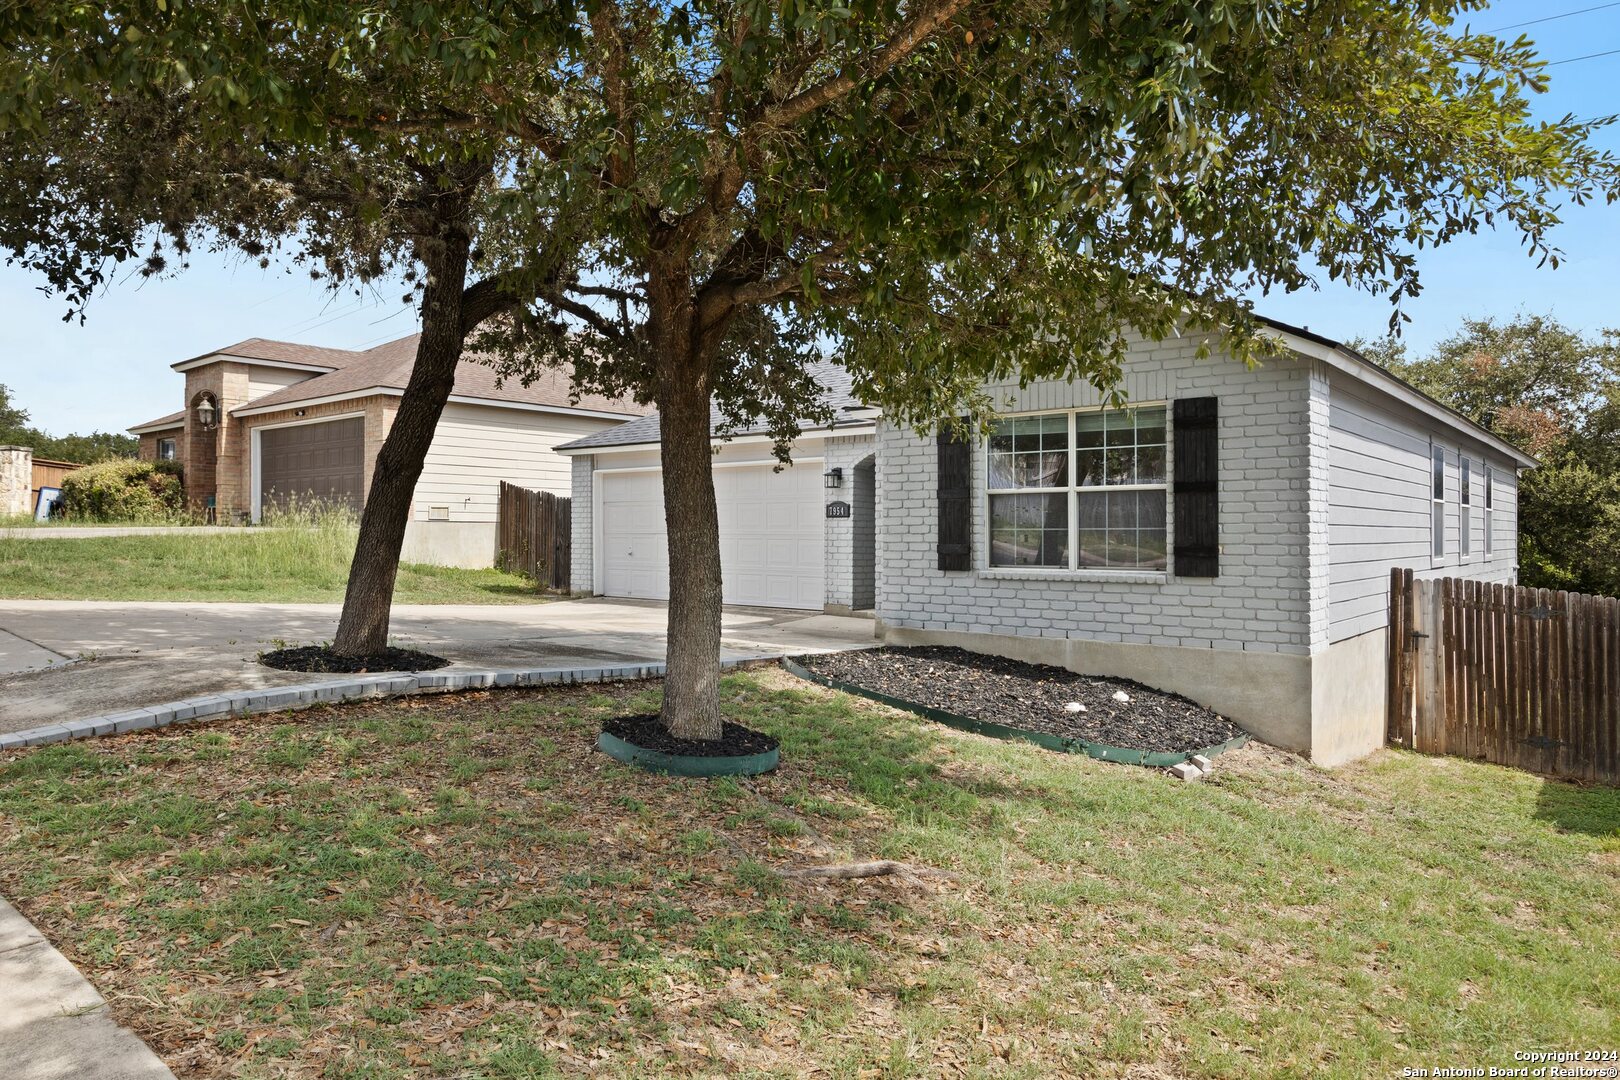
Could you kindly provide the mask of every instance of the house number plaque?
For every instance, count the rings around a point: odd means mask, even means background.
[[[851,507],[848,502],[840,501],[827,503],[825,516],[829,519],[846,519],[851,518]]]

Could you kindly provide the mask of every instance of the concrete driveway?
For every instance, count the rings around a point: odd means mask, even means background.
[[[328,642],[336,630],[339,604],[258,604],[0,600],[0,733],[206,694],[321,681],[323,677],[264,668],[256,659],[259,652],[284,645]],[[393,608],[391,641],[447,657],[455,668],[591,666],[664,661],[666,611],[661,603],[598,598],[533,605],[399,605]],[[728,607],[723,616],[722,656],[733,659],[873,646],[874,621],[793,611]]]

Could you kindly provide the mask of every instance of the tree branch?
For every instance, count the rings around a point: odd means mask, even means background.
[[[630,339],[624,327],[615,323],[586,304],[570,299],[562,289],[552,286],[536,290],[535,296],[560,311],[575,316],[615,343],[626,343]]]
[[[626,75],[627,61],[620,10],[615,0],[603,0],[590,15],[592,33],[600,40],[605,58],[600,73],[602,79],[604,100],[613,119],[618,150],[609,157],[605,178],[611,186],[623,188],[629,184],[635,172],[635,125],[631,113]]]
[[[764,111],[752,127],[751,133],[788,126],[835,100],[848,94],[864,82],[876,78],[901,63],[917,50],[925,40],[969,5],[970,0],[939,0],[925,7],[905,22],[897,33],[868,64],[861,65],[854,71],[846,70],[807,89]]]

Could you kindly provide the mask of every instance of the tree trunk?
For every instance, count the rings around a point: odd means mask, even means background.
[[[720,667],[722,587],[717,514],[710,445],[711,349],[691,329],[692,316],[689,302],[662,303],[656,295],[651,298],[651,336],[658,368],[658,404],[668,555],[669,590],[666,671],[661,717],[664,726],[677,738],[717,740],[723,734],[718,691]]]
[[[415,488],[438,421],[451,390],[465,340],[462,305],[468,266],[469,238],[464,229],[454,225],[422,248],[420,255],[429,272],[423,298],[421,335],[411,375],[392,425],[379,452],[364,509],[333,650],[340,655],[361,656],[381,652],[387,645],[391,607],[399,560]]]

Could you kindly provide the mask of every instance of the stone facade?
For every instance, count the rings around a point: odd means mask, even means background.
[[[0,515],[10,516],[30,514],[34,508],[31,503],[33,458],[31,448],[12,445],[0,446]]]

